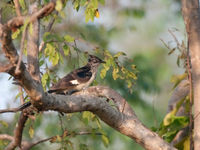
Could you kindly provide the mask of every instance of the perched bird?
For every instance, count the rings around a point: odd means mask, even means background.
[[[83,67],[76,69],[68,74],[57,82],[57,83],[52,86],[48,92],[48,93],[65,94],[70,94],[76,91],[79,91],[83,89],[88,87],[94,80],[96,76],[98,68],[98,66],[102,63],[106,63],[99,58],[93,55],[89,55],[88,63]]]
[[[83,67],[76,69],[68,74],[57,82],[57,83],[52,86],[48,92],[48,93],[65,94],[70,94],[76,91],[79,91],[87,87],[93,82],[95,78],[97,73],[98,67],[101,63],[105,63],[104,61],[97,57],[93,55],[89,55],[88,63]],[[18,110],[22,110],[30,106],[32,104],[29,102],[27,102],[18,107]]]

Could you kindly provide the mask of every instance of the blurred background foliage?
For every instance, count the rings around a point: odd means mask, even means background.
[[[170,97],[172,86],[169,80],[173,74],[180,74],[184,70],[176,67],[176,54],[168,56],[169,51],[160,40],[161,39],[174,48],[174,43],[167,29],[178,29],[175,33],[180,40],[184,39],[184,28],[182,18],[180,12],[180,0],[115,0],[99,1],[98,10],[92,10],[99,14],[88,13],[87,8],[83,3],[88,1],[79,0],[66,2],[66,7],[57,5],[58,15],[53,15],[42,19],[41,28],[43,33],[47,24],[53,16],[56,20],[49,37],[40,36],[48,43],[50,43],[49,48],[56,47],[62,56],[58,56],[59,60],[55,60],[57,54],[52,58],[55,64],[52,66],[51,60],[43,62],[49,54],[48,50],[45,51],[45,56],[41,54],[41,72],[48,74],[43,77],[45,82],[44,86],[51,83],[62,77],[71,70],[85,64],[87,60],[87,56],[85,52],[92,54],[97,54],[101,57],[105,57],[103,50],[107,50],[113,55],[119,52],[124,52],[127,56],[119,56],[119,62],[129,69],[130,63],[136,66],[134,73],[137,74],[137,80],[134,80],[131,90],[127,87],[127,82],[118,78],[114,81],[111,69],[108,71],[104,79],[99,76],[103,66],[101,68],[94,84],[106,85],[118,91],[131,105],[140,120],[148,127],[158,127],[166,114],[167,104]],[[61,135],[65,128],[72,135],[61,139],[57,138],[52,144],[46,142],[35,147],[33,149],[37,150],[46,148],[51,149],[62,149],[99,150],[104,149],[113,150],[141,150],[141,147],[129,138],[122,135],[103,123],[95,116],[89,112],[70,114],[62,116],[55,112],[43,112],[43,113],[35,115],[35,119],[29,119],[26,125],[23,139],[35,140],[57,135]],[[19,97],[14,98],[17,95],[18,89],[8,81],[9,76],[4,74],[0,74],[0,78],[3,86],[5,86],[5,90],[0,90],[0,108],[19,106]],[[3,114],[0,120],[0,133],[7,133],[12,135],[13,129],[17,121],[19,115]],[[3,21],[5,22],[16,14],[11,0],[0,1],[3,12]],[[75,135],[80,131],[89,131],[95,134],[87,135]],[[0,149],[6,145],[9,141],[0,141]],[[16,37],[15,44],[19,49],[19,41]],[[101,132],[104,136],[94,135]],[[48,40],[56,40],[58,41],[52,43]],[[68,44],[62,45],[58,44],[60,42]],[[23,8],[24,15],[27,10]],[[64,37],[65,43],[60,37]],[[11,89],[15,92],[10,93]],[[5,61],[2,57],[1,61]],[[64,9],[58,8],[63,7]]]

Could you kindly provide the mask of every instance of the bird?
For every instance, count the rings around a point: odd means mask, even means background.
[[[86,65],[80,68],[74,70],[65,76],[56,83],[57,84],[52,85],[52,86],[48,92],[48,93],[61,94],[71,94],[77,91],[78,91],[82,90],[86,88],[93,82],[96,77],[99,65],[102,63],[104,63],[106,62],[102,60],[96,56],[92,55],[89,55],[88,62]]]
[[[102,60],[96,56],[92,55],[89,55],[88,63],[84,66],[80,68],[74,70],[65,76],[61,79],[55,84],[51,86],[49,91],[47,91],[48,93],[57,94],[62,94],[66,95],[67,94],[71,94],[75,92],[80,91],[86,88],[93,82],[96,77],[96,76],[98,69],[98,68],[101,63],[105,63],[106,62]],[[30,106],[31,104],[30,100],[29,102],[27,102],[18,107],[18,110],[22,110]]]

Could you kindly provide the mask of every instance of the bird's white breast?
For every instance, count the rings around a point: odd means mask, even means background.
[[[96,76],[96,73],[93,73],[91,78],[86,82],[88,83],[81,83],[78,85],[77,85],[76,89],[79,90],[81,90],[89,86],[94,80]]]

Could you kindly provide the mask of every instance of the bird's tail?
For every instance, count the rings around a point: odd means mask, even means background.
[[[57,91],[55,90],[51,90],[47,91],[47,93],[53,93]]]
[[[29,102],[27,102],[23,104],[18,107],[18,110],[22,110],[30,106],[31,104],[30,100]]]

